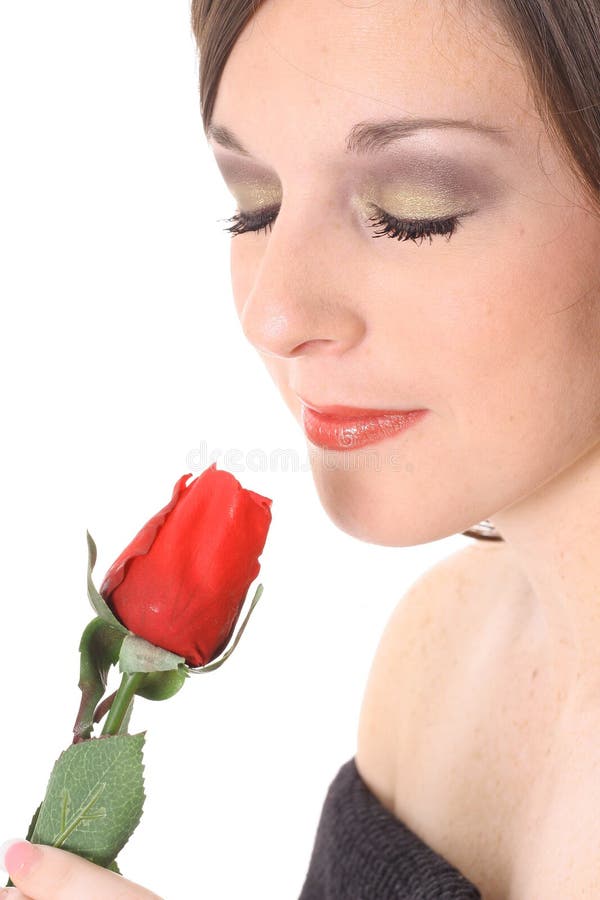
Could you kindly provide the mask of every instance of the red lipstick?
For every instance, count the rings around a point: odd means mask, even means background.
[[[398,434],[417,422],[427,413],[428,409],[406,410],[382,410],[343,406],[314,407],[302,400],[302,422],[306,435],[312,443],[324,449],[339,450],[352,450],[375,443]]]

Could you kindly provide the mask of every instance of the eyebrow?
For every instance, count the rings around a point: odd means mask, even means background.
[[[361,155],[373,154],[381,150],[391,143],[425,129],[459,129],[477,133],[490,138],[500,143],[509,144],[508,130],[467,119],[402,118],[376,121],[365,121],[356,123],[347,134],[345,141],[345,153]],[[246,157],[252,156],[233,132],[227,127],[217,124],[210,124],[207,130],[207,138],[223,147],[234,151]]]

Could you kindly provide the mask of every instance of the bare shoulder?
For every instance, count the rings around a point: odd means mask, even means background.
[[[544,666],[530,627],[532,596],[509,547],[502,542],[479,542],[442,559],[415,580],[393,609],[380,638],[367,680],[358,723],[356,766],[364,781],[383,805],[477,885],[485,898],[554,896],[557,868],[550,860],[561,858],[560,870],[569,870],[559,851],[577,844],[577,825],[574,821],[571,842],[564,843],[567,815],[573,808],[573,789],[562,806],[557,800],[556,773],[564,763],[559,754],[547,756],[555,735],[553,712],[544,683]],[[578,783],[592,783],[594,774],[581,778],[582,768],[568,764]],[[588,870],[581,886],[598,883]],[[546,798],[553,797],[554,813],[550,820]],[[580,896],[575,890],[564,890],[561,896]],[[581,822],[583,801],[574,817]],[[593,817],[598,803],[588,804]],[[595,837],[597,830],[593,825],[587,832]]]
[[[482,542],[464,548],[438,561],[415,580],[401,598],[392,611],[378,645],[367,684],[367,694],[380,687],[389,688],[400,671],[404,677],[420,677],[428,656],[434,651],[437,659],[443,644],[450,642],[456,647],[455,638],[465,638],[465,631],[477,627],[478,620],[485,615],[510,566],[510,560],[503,542]]]
[[[364,691],[358,726],[356,761],[359,769],[371,787],[389,809],[393,808],[392,785],[397,759],[398,734],[405,737],[423,722],[424,711],[431,706],[431,698],[444,694],[452,677],[452,669],[462,661],[461,648],[466,646],[482,623],[511,569],[511,561],[503,542],[481,541],[469,545],[442,559],[418,577],[400,599],[390,615],[377,647]]]

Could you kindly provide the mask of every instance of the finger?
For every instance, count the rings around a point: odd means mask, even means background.
[[[16,888],[5,888],[0,891],[0,900],[32,900]]]
[[[157,895],[109,870],[94,864],[73,853],[41,844],[33,844],[26,841],[19,841],[10,844],[4,852],[4,865],[16,887],[33,900],[105,900],[109,897],[113,900],[164,900]]]

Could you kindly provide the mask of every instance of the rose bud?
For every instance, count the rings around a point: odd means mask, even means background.
[[[191,473],[182,476],[175,485],[171,501],[147,522],[108,570],[99,592],[117,618],[133,633],[151,643],[184,657],[190,667],[202,666],[216,658],[229,642],[240,614],[249,587],[260,571],[259,557],[263,550],[271,520],[271,499],[244,488],[230,472],[217,469],[215,463],[186,485]]]

